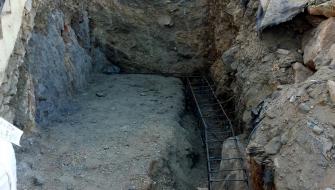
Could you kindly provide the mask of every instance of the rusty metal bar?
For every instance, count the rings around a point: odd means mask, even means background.
[[[188,77],[187,78],[187,82],[189,86],[194,100],[197,108],[198,113],[200,116],[202,123],[204,126],[205,130],[204,141],[206,142],[207,140],[207,129],[206,131],[207,126],[206,122],[205,122],[203,117],[202,116],[201,110],[196,97],[194,92],[190,81]],[[211,190],[210,173],[209,173],[211,166],[210,168],[209,155],[208,153],[209,151],[207,143],[205,143],[205,146],[207,155],[207,159],[208,163],[207,161],[208,183],[208,189]]]
[[[241,155],[238,144],[238,139],[236,138],[234,129],[231,121],[225,111],[221,103],[216,95],[214,90],[215,86],[211,84],[206,77],[202,76],[198,77],[187,78],[187,84],[191,92],[194,101],[196,105],[198,115],[204,129],[203,141],[205,145],[206,149],[207,160],[208,180],[208,189],[213,190],[212,183],[224,181],[229,181],[244,182],[249,190],[249,185],[248,180],[234,179],[212,179],[213,174],[218,174],[225,171],[240,171],[243,176],[247,179],[246,170],[244,169],[243,158]],[[226,158],[222,157],[222,143],[227,140],[233,140],[234,142],[237,155],[230,158]],[[240,166],[235,169],[233,168],[224,170],[220,170],[220,166],[222,161],[231,161],[235,162],[234,159]]]

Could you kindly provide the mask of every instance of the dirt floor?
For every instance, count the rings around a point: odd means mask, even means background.
[[[21,148],[17,149],[18,169],[18,188],[30,190],[35,189],[49,189],[87,190],[104,189],[108,190],[165,189],[175,189],[186,190],[204,186],[206,179],[206,165],[202,146],[193,116],[185,111],[183,85],[179,79],[152,75],[96,75],[88,88],[77,96],[71,106],[73,111],[65,114],[56,121],[52,122],[47,126],[40,127],[38,133],[32,136],[24,138]]]

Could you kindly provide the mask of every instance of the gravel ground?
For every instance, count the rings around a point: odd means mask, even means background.
[[[86,190],[104,189],[109,190],[162,189],[178,189],[182,190],[195,189],[203,185],[206,180],[206,167],[198,132],[195,128],[196,123],[193,117],[184,110],[184,101],[183,84],[179,79],[152,75],[96,75],[87,89],[75,97],[71,112],[65,113],[56,121],[50,122],[49,126],[40,127],[37,133],[24,138],[22,147],[17,150],[19,189],[46,189],[50,190],[57,189]]]

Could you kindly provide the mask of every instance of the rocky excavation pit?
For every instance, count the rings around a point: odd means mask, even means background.
[[[251,187],[256,190],[273,189],[330,190],[335,189],[335,106],[335,37],[334,0],[172,0],[19,0],[20,7],[5,0],[12,10],[0,15],[3,32],[0,44],[9,44],[0,54],[1,69],[0,74],[0,115],[25,131],[22,148],[17,148],[19,184],[19,189],[128,189],[141,188],[186,190],[206,186],[207,181],[205,153],[199,131],[195,131],[196,121],[193,114],[189,112],[182,82],[177,78],[154,75],[116,75],[120,73],[184,73],[189,76],[201,72],[213,80],[216,87],[210,96],[217,98],[231,119],[237,136],[229,139],[239,139],[240,144],[231,143],[227,140],[219,143],[221,157],[228,157],[234,154],[231,150],[238,150],[245,158]],[[221,177],[240,176],[230,172],[225,172]],[[229,164],[217,163],[222,170],[228,169]],[[7,32],[19,25],[21,26],[20,32]],[[15,14],[22,15],[22,24],[20,19],[12,19]],[[227,182],[219,185],[218,189],[226,188]],[[231,189],[244,189],[238,186],[227,186]]]

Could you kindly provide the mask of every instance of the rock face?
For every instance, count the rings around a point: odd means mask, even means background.
[[[91,21],[91,25],[92,35],[94,36],[93,43],[97,46],[101,47],[102,52],[106,54],[109,61],[119,66],[124,71],[140,72],[144,71],[188,73],[200,68],[205,64],[204,58],[206,51],[204,38],[205,34],[205,30],[204,20],[206,17],[206,0],[183,1],[179,2],[158,0],[153,2],[125,1],[107,1],[95,0],[89,2],[89,13]]]
[[[333,0],[331,0],[324,3],[317,5],[309,6],[308,9],[307,8],[309,14],[314,15],[321,15],[327,17],[334,17],[335,15],[335,1]]]
[[[269,95],[280,85],[290,84],[294,82],[294,72],[291,64],[304,61],[302,55],[298,50],[300,49],[300,41],[297,35],[294,31],[295,26],[291,24],[287,24],[287,28],[269,29],[262,34],[262,38],[258,37],[256,26],[254,19],[257,15],[255,11],[259,5],[259,1],[250,1],[244,12],[240,5],[235,1],[226,0],[225,2],[230,6],[221,11],[233,13],[230,25],[239,26],[234,38],[235,40],[224,45],[225,41],[217,41],[213,44],[214,50],[217,53],[216,60],[211,69],[212,75],[218,86],[217,93],[222,96],[234,94],[234,99],[233,103],[236,107],[235,113],[248,125],[251,121],[251,110],[259,104],[263,99]],[[216,38],[230,38],[231,33],[225,33],[221,32]],[[217,19],[212,22],[214,28],[222,23],[215,23]],[[225,52],[220,49],[224,46],[230,46]],[[222,12],[222,17],[226,16]]]
[[[327,88],[327,80],[335,78],[334,70],[325,67],[321,67],[308,81],[295,86],[289,85],[277,92],[279,96],[268,99],[264,105],[260,115],[261,121],[256,125],[256,130],[248,147],[248,151],[253,159],[260,165],[274,168],[274,182],[276,189],[324,189],[328,187],[334,187],[335,182],[330,175],[334,172],[335,157],[334,142],[335,127],[334,129],[335,115],[333,108],[333,103],[330,99]],[[298,110],[302,103],[309,108],[309,112],[302,112]]]
[[[335,54],[335,37],[334,33],[335,27],[335,18],[329,18],[323,22],[315,29],[311,31],[304,36],[303,46],[304,50],[304,64],[305,64],[314,69],[318,69],[322,66],[331,64],[335,64],[334,58]]]
[[[303,11],[306,5],[309,1],[310,0],[278,0],[274,1],[268,0],[260,0],[260,3],[258,11],[257,20],[257,26],[258,30],[263,30],[264,28],[282,23],[292,19],[295,16]]]
[[[232,101],[225,105],[228,109],[235,105],[234,115],[246,131],[254,131],[248,149],[250,160],[250,169],[252,182],[254,189],[324,189],[334,186],[334,181],[330,175],[334,170],[333,148],[334,120],[334,110],[329,82],[334,80],[333,51],[334,37],[333,18],[323,21],[326,18],[321,18],[312,25],[318,28],[312,29],[310,15],[299,15],[291,21],[274,27],[267,27],[261,34],[257,31],[257,24],[253,18],[264,18],[272,24],[281,22],[301,11],[308,1],[287,1],[279,5],[279,1],[247,1],[246,6],[242,7],[235,1],[226,0],[221,2],[213,1],[213,7],[224,4],[222,11],[218,11],[216,15],[222,19],[229,13],[230,19],[226,27],[237,26],[226,33],[216,33],[217,28],[223,28],[219,18],[211,19],[213,39],[231,39],[232,33],[234,40],[228,41],[214,41],[212,51],[214,56],[211,74],[218,86],[217,95]],[[259,6],[263,8],[266,2],[277,4],[277,8],[269,4],[265,7],[274,12],[269,16],[280,15],[283,7],[289,4],[296,3],[291,12],[281,18],[267,17],[266,13],[259,14],[255,13]],[[316,1],[317,5],[326,1]],[[258,29],[263,29],[261,24]]]
[[[80,46],[74,31],[64,20],[65,18],[63,13],[58,11],[49,13],[46,26],[46,35],[36,31],[32,33],[32,37],[29,43],[25,66],[28,73],[32,76],[32,80],[35,87],[34,90],[36,101],[37,110],[36,115],[37,121],[40,122],[55,113],[65,105],[64,101],[76,90],[84,87],[87,82],[92,65],[90,57],[85,50]]]
[[[5,118],[8,122],[21,123],[18,121],[25,121],[25,117],[30,117],[28,112],[30,112],[28,106],[22,102],[20,97],[24,96],[24,89],[21,87],[19,78],[21,74],[19,67],[23,64],[26,52],[25,48],[30,38],[30,34],[33,27],[31,20],[33,20],[35,16],[35,11],[31,10],[26,7],[23,15],[25,15],[22,19],[22,25],[11,56],[10,57],[5,71],[6,75],[4,76],[3,81],[0,87],[0,113],[1,117]],[[17,112],[26,112],[23,117],[18,118]],[[35,125],[30,123],[29,123],[23,122],[29,125]]]

